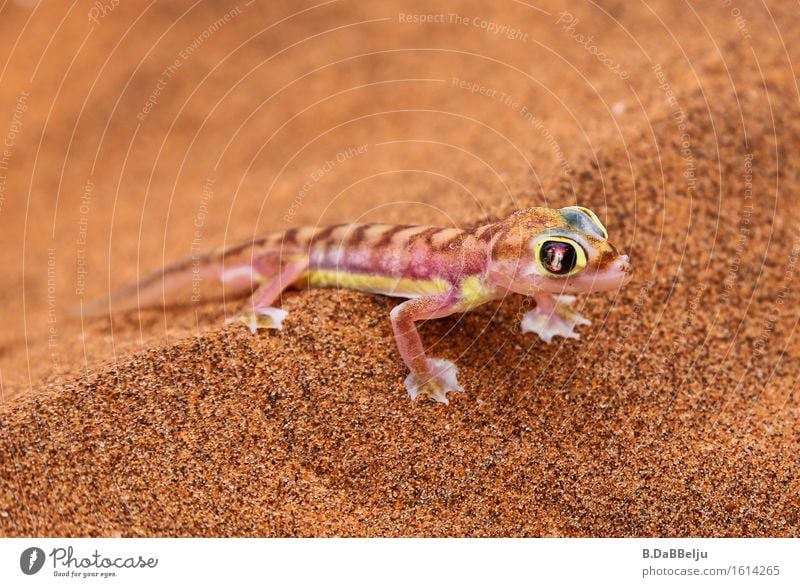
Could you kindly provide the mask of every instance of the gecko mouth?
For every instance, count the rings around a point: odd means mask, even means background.
[[[615,289],[624,285],[629,282],[632,277],[632,268],[627,255],[622,255],[617,259],[607,268],[590,275],[584,275],[576,277],[575,281],[586,287],[587,291],[606,291]]]

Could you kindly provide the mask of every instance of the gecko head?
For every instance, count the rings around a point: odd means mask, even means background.
[[[489,278],[493,285],[524,295],[531,295],[538,292],[557,294],[582,293],[617,289],[629,281],[632,272],[628,256],[620,253],[608,240],[607,231],[595,213],[584,207],[573,206],[559,209],[531,208],[519,211],[498,224],[493,236],[489,269]]]

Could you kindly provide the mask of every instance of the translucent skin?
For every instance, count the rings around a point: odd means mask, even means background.
[[[532,208],[518,212],[501,222],[493,230],[498,233],[492,247],[491,260],[487,268],[488,279],[495,287],[529,296],[539,293],[564,294],[586,293],[616,289],[627,283],[631,276],[631,268],[628,256],[619,254],[616,248],[604,238],[580,231],[566,222],[559,210]],[[586,253],[587,265],[579,271],[569,276],[550,275],[536,260],[533,251],[535,240],[546,240],[549,235],[568,238],[579,244]]]
[[[517,265],[501,262],[491,262],[487,274],[492,285],[510,292],[531,296],[537,293],[566,294],[586,293],[615,290],[628,283],[631,277],[631,266],[627,255],[620,255],[604,268],[588,268],[573,276],[558,278],[554,278],[533,272],[527,273],[523,270],[515,270]]]
[[[536,333],[547,343],[555,336],[578,338],[575,327],[589,323],[567,307],[567,299],[557,295],[609,290],[621,287],[630,279],[630,260],[607,241],[607,232],[594,213],[585,208],[571,207],[561,209],[535,208],[523,209],[502,220],[470,230],[424,226],[405,226],[378,224],[347,224],[324,227],[303,227],[266,235],[250,242],[181,261],[113,294],[109,300],[85,308],[89,311],[120,309],[135,300],[145,304],[163,301],[168,291],[182,289],[197,276],[218,278],[228,290],[256,289],[242,313],[228,322],[242,322],[254,332],[267,328],[280,329],[288,313],[272,306],[289,287],[339,287],[409,299],[392,309],[390,317],[399,352],[410,371],[405,383],[412,398],[423,395],[447,404],[447,392],[463,390],[457,381],[457,367],[448,360],[427,358],[415,322],[467,311],[512,292],[536,298],[537,307],[523,318],[523,331]],[[552,274],[536,256],[540,246],[549,240],[557,240],[560,252],[566,243],[581,261],[565,275]]]

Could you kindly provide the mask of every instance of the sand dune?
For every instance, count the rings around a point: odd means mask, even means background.
[[[740,2],[740,20],[725,5],[688,9],[657,1],[650,10],[618,2],[530,10],[521,5],[462,3],[452,9],[473,24],[405,22],[405,16],[433,12],[419,4],[321,7],[261,32],[294,10],[292,2],[265,9],[207,6],[178,19],[184,9],[170,5],[143,15],[123,4],[98,21],[84,50],[85,15],[72,15],[57,32],[61,14],[41,14],[21,33],[29,9],[12,6],[0,21],[0,53],[10,56],[0,111],[11,122],[22,91],[30,94],[12,156],[0,218],[7,278],[0,360],[4,399],[0,414],[0,530],[4,535],[133,536],[797,536],[800,525],[798,345],[800,119],[794,65],[800,61],[796,9]],[[238,300],[76,322],[66,319],[67,306],[87,301],[190,252],[196,239],[206,249],[293,224],[373,220],[471,225],[527,205],[565,206],[576,201],[599,212],[615,243],[630,253],[636,275],[622,292],[580,298],[582,312],[594,321],[581,338],[545,345],[517,328],[527,300],[514,296],[462,316],[425,323],[423,334],[435,355],[458,361],[465,390],[447,406],[408,399],[387,316],[396,300],[345,291],[291,291],[281,303],[290,313],[283,331],[258,334],[222,325]],[[154,101],[147,102],[172,59],[181,61]],[[193,41],[227,13],[229,20],[196,46]],[[60,48],[42,53],[52,35]],[[363,144],[360,155],[336,157]]]

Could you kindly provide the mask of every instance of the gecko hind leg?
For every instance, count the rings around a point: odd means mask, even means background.
[[[237,323],[242,323],[248,327],[253,334],[262,329],[281,329],[283,321],[289,313],[272,305],[280,296],[282,292],[296,282],[308,267],[308,260],[304,258],[292,261],[282,267],[279,273],[263,283],[258,287],[246,304],[245,309],[239,314],[227,320],[226,324]]]

